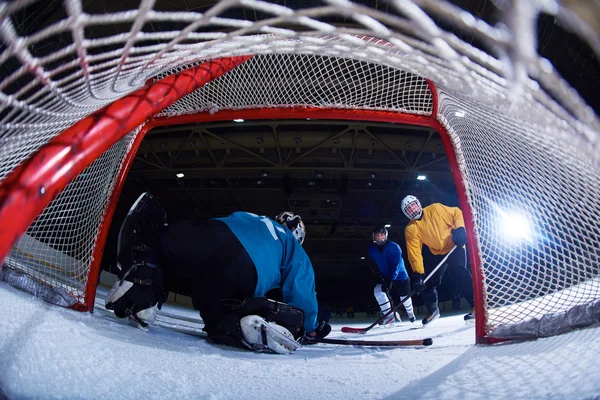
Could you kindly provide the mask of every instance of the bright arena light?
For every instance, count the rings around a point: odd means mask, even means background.
[[[514,241],[526,240],[531,242],[533,235],[531,224],[528,218],[521,214],[514,212],[508,213],[504,212],[500,212],[501,218],[502,232],[509,240]]]

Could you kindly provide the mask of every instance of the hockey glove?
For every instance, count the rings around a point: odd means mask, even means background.
[[[384,277],[381,289],[384,293],[387,293],[391,288],[393,284],[393,281],[391,276],[387,276],[385,277]]]
[[[332,328],[331,327],[326,321],[321,321],[318,326],[314,333],[314,334],[315,335],[311,334],[311,337],[319,339],[325,337],[330,333]]]
[[[309,334],[305,334],[304,339],[301,343],[307,345],[313,344],[316,342],[311,342],[311,340],[325,338],[331,331],[331,326],[325,321],[321,321],[315,331]]]
[[[317,321],[319,321],[320,326],[323,322],[328,323],[332,317],[333,313],[327,309],[323,309],[319,308],[318,310],[317,317]]]
[[[423,279],[424,277],[424,275],[420,274],[418,276],[417,274],[415,281],[413,285],[413,291],[414,289],[416,293],[420,293],[426,289],[426,285]]]
[[[467,242],[467,237],[466,232],[464,227],[462,227],[452,230],[452,239],[455,245],[459,248],[463,247]]]

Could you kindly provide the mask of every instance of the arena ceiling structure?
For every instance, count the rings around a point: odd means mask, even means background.
[[[407,221],[400,209],[400,200],[407,194],[417,195],[425,206],[436,201],[457,207],[456,189],[441,139],[433,129],[405,125],[354,121],[312,120],[293,121],[266,119],[249,121],[237,120],[214,123],[194,123],[155,128],[148,133],[135,158],[113,224],[118,227],[127,207],[140,192],[147,190],[153,192],[164,206],[171,219],[217,217],[241,210],[273,217],[281,211],[290,210],[301,215],[307,226],[305,246],[319,276],[340,278],[369,270],[364,259],[373,228],[378,224],[390,224],[390,238],[403,245],[403,230]],[[595,51],[550,16],[542,15],[538,21],[538,49],[596,111],[600,108],[600,69]],[[23,35],[53,21],[65,18],[64,2],[57,0],[49,0],[24,9],[19,26]],[[498,0],[455,0],[454,4],[493,24],[496,13],[509,2]],[[204,0],[156,1],[154,10],[205,12],[217,2]],[[87,13],[98,13],[135,9],[138,1],[84,1]],[[236,8],[221,15],[236,19],[235,13],[243,13],[240,18],[258,21],[267,17],[259,11]],[[273,2],[295,9],[314,6],[322,2],[313,0],[279,0]],[[87,27],[89,35],[99,37],[112,35],[109,25]],[[378,0],[354,1],[393,13],[387,2]],[[37,51],[51,53],[62,46],[57,41],[41,44]],[[477,47],[477,39],[467,37],[458,27],[452,31],[463,40]],[[563,2],[578,9],[580,15],[585,15],[586,1]],[[328,23],[351,28],[355,22],[338,17]],[[177,21],[163,21],[159,23],[177,25]],[[153,29],[154,20],[143,29]],[[107,247],[106,256],[110,258],[111,251]]]

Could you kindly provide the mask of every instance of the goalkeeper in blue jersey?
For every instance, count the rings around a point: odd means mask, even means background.
[[[204,330],[213,341],[260,351],[271,350],[280,353],[288,353],[295,350],[295,344],[306,337],[324,338],[331,330],[327,320],[318,317],[314,272],[309,258],[301,245],[305,236],[305,226],[299,215],[286,211],[277,216],[275,220],[245,212],[236,212],[227,217],[207,220],[189,220],[169,224],[160,229],[155,241],[144,238],[142,245],[133,246],[134,250],[147,248],[145,255],[137,255],[139,267],[125,279],[133,288],[129,290],[114,288],[107,298],[107,308],[114,309],[117,316],[136,316],[144,307],[151,308],[164,301],[155,291],[154,298],[149,301],[138,293],[144,284],[143,271],[153,267],[166,283],[175,282],[189,288],[194,308],[198,309],[205,324]],[[270,289],[281,289],[283,304],[263,297]],[[135,237],[139,236],[144,229],[136,229]],[[122,292],[118,298],[113,295]]]

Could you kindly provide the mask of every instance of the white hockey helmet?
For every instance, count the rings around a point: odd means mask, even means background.
[[[416,220],[422,217],[422,209],[421,205],[419,201],[415,196],[411,195],[407,195],[401,202],[401,208],[404,214],[411,220]]]
[[[305,226],[299,215],[297,215],[290,211],[285,211],[276,216],[276,221],[283,225],[287,226],[301,245],[305,239],[306,231]]]

